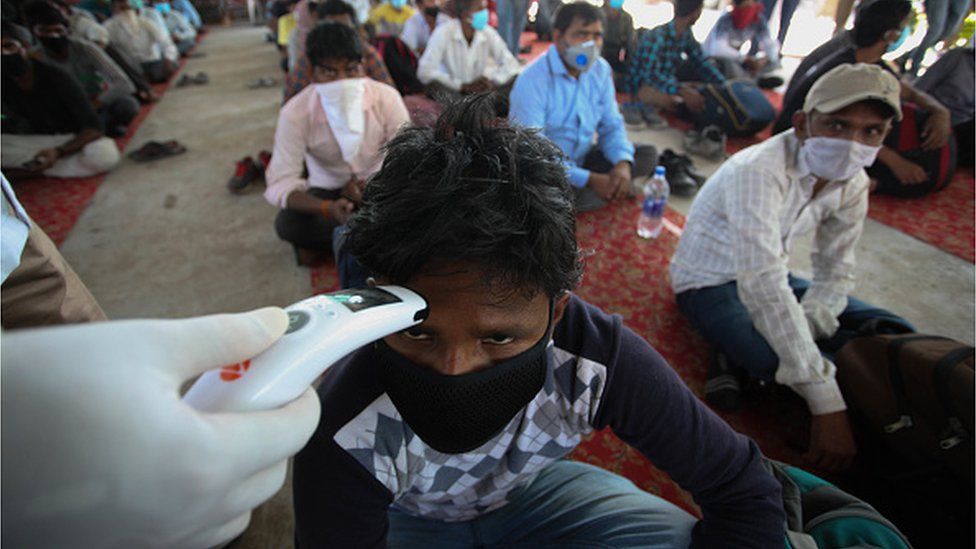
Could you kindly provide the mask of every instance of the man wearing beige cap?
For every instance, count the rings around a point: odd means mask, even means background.
[[[709,178],[693,204],[671,266],[672,285],[680,308],[695,327],[717,350],[705,389],[706,399],[715,407],[732,410],[738,406],[740,385],[747,377],[762,384],[773,381],[790,387],[806,401],[812,415],[808,457],[811,466],[835,471],[848,467],[856,451],[831,356],[864,322],[881,317],[913,329],[905,320],[848,296],[854,285],[854,252],[868,207],[868,178],[863,168],[872,164],[894,120],[901,119],[898,80],[875,65],[849,64],[832,69],[812,86],[802,110],[794,114],[794,128],[735,154]],[[790,274],[788,265],[792,245],[799,235],[815,232],[812,259],[813,280],[808,282]]]

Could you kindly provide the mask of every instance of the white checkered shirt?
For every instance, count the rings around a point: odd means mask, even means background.
[[[789,386],[805,398],[813,414],[822,414],[846,409],[834,376],[836,367],[820,353],[809,330],[803,310],[788,284],[788,257],[794,238],[815,230],[814,248],[812,253],[813,281],[802,302],[822,305],[836,317],[843,311],[854,285],[854,248],[861,234],[868,204],[868,177],[862,170],[849,180],[829,182],[816,197],[811,197],[817,180],[799,156],[800,143],[791,130],[735,154],[710,177],[692,205],[681,240],[671,264],[671,281],[675,293],[737,281],[737,291],[755,326],[777,354],[780,362],[775,377],[778,382]]]

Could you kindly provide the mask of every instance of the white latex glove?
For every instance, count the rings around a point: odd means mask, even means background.
[[[302,448],[316,427],[320,411],[318,400],[311,389],[297,400],[275,411],[210,414],[199,412],[180,401],[179,387],[194,375],[256,356],[285,332],[288,318],[281,309],[267,308],[249,313],[178,320],[119,321],[2,333],[2,545],[6,547],[211,547],[238,536],[248,525],[251,510],[276,493],[285,481],[287,458]]]
[[[805,301],[801,304],[810,331],[815,341],[829,338],[833,336],[839,327],[839,322],[827,307],[818,301]]]

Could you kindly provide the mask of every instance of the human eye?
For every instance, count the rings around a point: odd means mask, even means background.
[[[424,331],[420,330],[416,328],[409,328],[402,331],[401,330],[400,335],[406,339],[412,341],[429,341],[431,338],[430,334]]]
[[[491,345],[506,345],[512,343],[515,339],[514,337],[506,334],[498,333],[488,335],[486,338],[482,338],[482,342]]]

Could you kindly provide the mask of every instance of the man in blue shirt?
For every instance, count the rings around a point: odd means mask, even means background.
[[[675,0],[675,17],[669,22],[641,34],[631,62],[627,83],[628,91],[642,102],[667,111],[677,111],[683,106],[692,112],[700,112],[705,106],[705,99],[697,89],[697,83],[722,84],[726,79],[706,58],[691,29],[702,13],[702,0]]]
[[[547,52],[524,70],[516,81],[510,97],[509,122],[527,127],[537,128],[566,154],[569,181],[576,189],[577,211],[596,210],[612,200],[632,196],[632,179],[650,175],[656,161],[657,153],[651,145],[635,146],[629,141],[616,101],[611,67],[600,55],[603,40],[604,20],[600,9],[584,2],[576,2],[560,7],[555,17],[553,33],[554,43]],[[598,137],[595,147],[593,141],[594,133]]]

